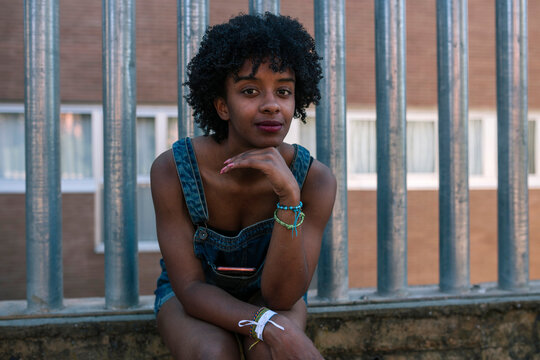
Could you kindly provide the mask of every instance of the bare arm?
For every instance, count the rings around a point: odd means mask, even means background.
[[[290,308],[298,298],[307,291],[318,261],[323,233],[334,204],[336,186],[335,179],[327,168],[316,160],[312,165],[304,185],[301,198],[305,215],[304,223],[298,228],[298,235],[293,235],[290,231],[279,225],[275,225],[262,279],[262,293],[267,302],[278,309]],[[278,217],[291,225],[294,221],[294,212],[279,210]]]
[[[193,240],[194,230],[184,199],[176,170],[172,153],[169,151],[156,158],[151,170],[151,186],[156,216],[157,234],[160,247],[167,269],[173,290],[189,315],[217,325],[229,330],[248,334],[249,329],[237,327],[238,321],[251,318],[258,308],[254,305],[248,304],[236,299],[221,289],[205,283],[203,271],[199,260],[195,257],[193,249]]]
[[[252,319],[258,307],[239,300],[217,287],[205,283],[203,271],[199,260],[195,257],[193,249],[193,240],[194,230],[184,201],[171,150],[156,158],[151,170],[151,184],[155,210],[159,244],[167,269],[173,290],[187,313],[191,316],[219,326],[225,329],[249,336],[249,327],[238,327],[238,321]],[[277,315],[274,320],[284,327],[284,331],[268,325],[264,331],[265,342],[277,358],[291,358],[321,359],[320,355],[303,331],[285,316]],[[291,236],[288,230],[284,237]]]
[[[288,310],[307,291],[318,260],[324,229],[332,210],[336,191],[336,181],[329,169],[318,161],[314,161],[306,179],[301,193],[296,181],[280,153],[274,148],[252,150],[238,155],[226,162],[224,172],[231,171],[236,168],[255,168],[261,170],[267,177],[272,184],[281,204],[295,207],[302,200],[305,219],[301,226],[297,228],[297,234],[276,223],[273,232],[261,280],[261,289],[263,297],[270,308],[278,310]],[[278,210],[278,217],[287,224],[293,224],[295,213],[289,210]]]

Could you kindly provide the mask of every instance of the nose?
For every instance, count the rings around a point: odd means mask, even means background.
[[[262,102],[261,103],[260,107],[260,111],[264,113],[271,114],[279,113],[280,109],[280,106],[274,94],[270,92],[264,97]]]

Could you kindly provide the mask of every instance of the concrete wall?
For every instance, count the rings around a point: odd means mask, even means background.
[[[522,297],[515,296],[423,301],[410,303],[362,304],[325,307],[310,307],[308,320],[307,334],[326,359],[390,360],[413,359],[493,359],[540,360],[540,296],[536,294]],[[0,358],[13,360],[32,359],[132,359],[171,359],[157,334],[154,316],[147,312],[137,313],[133,310],[122,313],[105,313],[91,315],[77,314],[40,317],[16,317],[9,319],[0,319]]]
[[[438,302],[422,302],[410,304],[393,304],[371,307],[353,306],[334,310],[330,308],[316,309],[309,320],[308,333],[326,359],[382,359],[388,360],[423,359],[540,359],[540,304],[537,299],[531,301],[524,298],[519,300],[487,299],[479,299],[475,301],[458,300]]]

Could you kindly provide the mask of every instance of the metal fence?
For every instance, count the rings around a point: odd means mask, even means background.
[[[25,0],[25,74],[26,172],[27,301],[29,311],[46,311],[62,308],[61,219],[59,125],[59,23],[58,0]],[[123,308],[138,305],[137,255],[135,200],[136,179],[135,166],[135,0],[103,0],[103,75],[104,153],[104,231],[106,274],[106,307]],[[407,291],[406,80],[405,30],[406,26],[405,0],[375,0],[375,15],[377,178],[377,295],[384,297],[403,296]],[[498,288],[511,291],[527,288],[529,282],[528,259],[527,120],[527,0],[496,0],[498,151],[498,220],[499,252]],[[440,292],[459,294],[470,288],[469,259],[468,134],[468,37],[467,0],[437,0],[437,44],[438,66],[440,213]],[[318,296],[331,304],[348,298],[348,263],[345,71],[345,0],[314,0],[316,45],[323,58],[324,78],[320,86],[324,96],[316,111],[318,159],[329,166],[336,176],[338,185],[336,204],[324,236],[318,271]],[[185,66],[194,53],[208,23],[209,0],[178,0],[178,48],[179,84],[185,82]],[[179,85],[178,124],[179,137],[195,134],[190,110],[183,98],[183,88]],[[250,12],[279,12],[279,0],[249,0]]]

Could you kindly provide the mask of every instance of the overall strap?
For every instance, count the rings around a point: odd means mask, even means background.
[[[291,171],[295,177],[297,181],[301,190],[313,159],[310,155],[310,153],[307,149],[302,146],[297,144],[293,144],[295,149],[295,153],[291,165]]]
[[[189,137],[180,139],[173,144],[172,149],[177,170],[178,175],[180,180],[186,204],[193,224],[200,225],[205,224],[208,220],[208,211],[201,178],[191,139]]]

